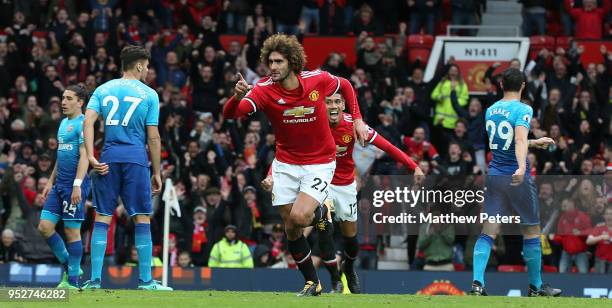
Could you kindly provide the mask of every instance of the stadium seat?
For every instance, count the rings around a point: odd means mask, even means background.
[[[408,47],[430,48],[433,46],[434,41],[434,37],[431,35],[429,35],[413,34],[408,37]]]
[[[457,271],[464,271],[465,269],[465,264],[459,263],[453,263],[454,270]]]
[[[548,273],[558,272],[558,268],[556,266],[548,265],[543,265],[543,272]]]
[[[555,49],[560,47],[565,49],[566,50],[570,49],[572,38],[567,36],[560,36],[556,38],[556,40]]]
[[[522,265],[499,265],[497,269],[499,273],[500,272],[524,272],[526,271],[526,267]]]
[[[431,51],[434,41],[434,37],[431,35],[425,35],[415,34],[409,36],[407,42],[408,58],[410,63],[413,63],[419,57],[423,63],[426,63],[430,55]]]
[[[530,58],[533,59],[535,58],[540,50],[545,48],[549,50],[554,50],[555,45],[555,41],[554,37],[546,35],[540,35],[536,36],[531,36],[530,39]]]
[[[47,38],[48,34],[48,32],[46,31],[34,31],[33,33],[32,31],[32,36],[38,38]]]

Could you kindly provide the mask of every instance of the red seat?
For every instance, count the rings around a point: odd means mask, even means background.
[[[465,265],[460,263],[453,263],[454,270],[457,271],[464,271],[465,269]]]
[[[431,35],[429,35],[413,34],[408,37],[408,47],[412,48],[416,47],[421,48],[431,48],[433,45],[434,41],[434,37]]]
[[[42,38],[47,38],[48,34],[48,32],[46,31],[33,31],[32,34],[33,37]]]
[[[546,35],[539,35],[537,36],[531,36],[530,39],[530,58],[532,59],[536,57],[538,53],[541,49],[545,48],[551,51],[553,51],[555,46],[555,41],[554,37]]]
[[[556,42],[555,49],[560,47],[565,49],[567,51],[570,47],[572,39],[571,37],[565,36],[560,36],[556,38]]]
[[[426,63],[430,55],[432,46],[434,42],[434,37],[431,35],[427,35],[415,34],[409,36],[407,42],[408,59],[411,64],[419,58],[424,63]]]
[[[536,47],[547,48],[551,49],[554,48],[555,40],[553,36],[545,35],[539,35],[535,36],[531,36],[530,39],[530,43],[532,47]]]
[[[558,268],[555,266],[547,265],[543,265],[543,272],[551,273],[556,272],[558,272]]]
[[[428,60],[431,52],[431,48],[409,48],[408,51],[408,59],[410,63],[414,63],[417,59],[420,59],[421,63],[423,64],[427,63]]]
[[[526,271],[526,267],[522,265],[499,265],[497,269],[499,273],[500,272],[524,272]]]

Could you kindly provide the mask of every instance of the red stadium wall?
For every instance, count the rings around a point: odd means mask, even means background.
[[[354,66],[356,59],[355,46],[357,37],[329,37],[305,36],[303,43],[308,59],[307,64],[308,68],[312,69],[323,65],[330,52],[337,52],[346,55],[346,64],[350,66]],[[606,45],[608,50],[612,50],[612,41],[579,41],[579,45],[585,46],[585,51],[582,57],[582,63],[585,65],[589,63],[603,63],[603,58],[599,50],[601,44]],[[227,50],[232,41],[237,40],[243,44],[247,37],[243,35],[221,35],[220,40],[223,48]],[[385,37],[379,37],[374,40],[381,42],[385,40]]]

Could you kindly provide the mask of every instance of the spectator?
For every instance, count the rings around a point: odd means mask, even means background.
[[[315,0],[304,0],[302,7],[301,20],[304,24],[304,28],[306,33],[319,33],[320,26],[319,3],[323,1]],[[313,27],[314,22],[314,27],[315,31],[312,31]]]
[[[191,257],[189,252],[187,251],[182,251],[179,253],[178,262],[178,266],[184,269],[193,268],[194,266],[192,262],[191,261]]]
[[[356,35],[364,32],[370,35],[378,36],[383,35],[384,30],[383,29],[374,17],[374,12],[370,6],[366,4],[363,4],[353,22],[352,32]]]
[[[574,263],[580,273],[587,273],[589,268],[589,260],[585,238],[591,227],[590,219],[586,213],[577,208],[573,199],[564,199],[562,202],[562,211],[557,227],[557,231],[554,240],[562,245],[563,249],[559,266],[559,272],[562,273],[568,272]]]
[[[447,76],[442,79],[436,86],[431,94],[431,98],[435,103],[434,125],[439,126],[445,131],[446,135],[452,134],[451,131],[454,127],[458,117],[452,105],[451,100],[452,91],[457,97],[458,104],[463,107],[468,104],[469,95],[468,88],[462,77],[458,65],[452,64],[449,68]]]
[[[603,0],[603,6],[600,8],[597,7],[597,0],[583,0],[583,8],[574,7],[573,0],[565,0],[564,5],[567,12],[575,21],[575,38],[580,39],[602,39],[602,31],[603,21],[605,17],[611,9],[611,4],[610,0]]]
[[[251,1],[241,0],[234,0],[230,1],[223,1],[223,9],[221,15],[221,19],[225,19],[226,32],[230,34],[240,33],[244,33],[245,29],[245,19],[250,7],[249,2]]]
[[[207,209],[201,206],[199,206],[194,209],[193,218],[193,228],[191,240],[191,246],[190,263],[191,261],[191,255],[193,255],[193,263],[199,266],[203,266],[207,264],[210,251],[212,247],[211,236],[211,227],[208,223],[207,218]]]
[[[16,240],[14,232],[10,229],[7,228],[2,231],[1,239],[2,243],[0,246],[0,263],[18,262],[22,263],[25,261],[23,257],[23,250],[19,241]]]
[[[268,267],[272,265],[274,261],[271,257],[270,250],[266,245],[257,245],[253,253],[254,262],[254,266],[257,267]]]
[[[437,223],[426,223],[420,225],[419,232],[419,237],[417,246],[420,251],[424,253],[425,257],[425,265],[423,269],[427,271],[454,271],[454,267],[452,263],[453,253],[453,246],[455,239],[455,233],[452,225]],[[440,211],[432,211],[431,214],[435,216],[439,215]]]
[[[452,4],[452,25],[477,25],[476,13],[477,14],[477,0],[455,0],[451,2]],[[465,31],[466,35],[471,36],[475,36],[477,32],[475,29],[469,29]]]
[[[225,234],[224,238],[213,246],[208,264],[209,267],[234,268],[253,268],[254,266],[250,251],[247,245],[238,239],[236,232],[237,228],[233,225],[229,225],[225,227]]]
[[[110,19],[113,15],[113,9],[116,4],[117,0],[89,0],[89,5],[92,10],[91,17],[93,21],[93,27],[94,31],[105,32],[109,31],[110,27]]]
[[[545,0],[520,0],[519,2],[523,3],[523,23],[522,27],[524,36],[542,35],[546,35],[546,15]]]
[[[281,33],[297,35],[298,33],[298,22],[299,24],[302,9],[301,2],[303,1],[295,1],[273,0],[273,4],[276,20],[276,31]]]
[[[272,232],[263,243],[266,246],[270,256],[269,257],[268,264],[271,266],[278,263],[286,262],[285,259],[288,254],[288,246],[287,240],[285,236],[284,230],[281,224],[275,224],[272,228]],[[254,253],[255,261],[256,265],[259,261],[261,266],[261,255],[265,253],[265,249],[260,248],[259,253]],[[255,250],[257,251],[257,247]]]
[[[440,0],[409,0],[407,1],[410,12],[410,34],[416,34],[420,33],[422,27],[424,30],[424,34],[433,35],[434,31],[436,13],[440,8]]]
[[[437,151],[433,144],[426,140],[425,139],[425,130],[421,127],[417,127],[414,131],[412,137],[404,137],[403,143],[407,150],[407,154],[416,162],[420,162],[421,160],[432,161],[436,162],[440,158]]]
[[[486,151],[485,140],[486,140],[485,129],[484,115],[482,106],[478,98],[471,98],[467,111],[460,106],[457,98],[456,91],[451,91],[451,100],[453,108],[459,117],[465,119],[467,122],[467,135],[469,143],[473,150],[476,160],[476,165],[482,170],[486,170],[485,149]],[[461,146],[463,150],[468,150],[465,146]],[[457,133],[457,128],[459,125],[455,129],[455,133]]]
[[[320,20],[321,24],[319,28],[319,34],[324,35],[342,35],[346,32],[345,29],[345,19],[348,19],[345,15],[345,8],[348,4],[343,0],[324,0],[323,5],[320,9]]]
[[[601,274],[612,273],[612,244],[611,240],[612,230],[612,206],[608,205],[605,211],[605,223],[597,226],[590,232],[586,241],[586,245],[596,245],[595,256],[595,271]]]

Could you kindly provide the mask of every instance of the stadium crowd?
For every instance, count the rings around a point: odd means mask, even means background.
[[[238,72],[252,85],[267,74],[267,68],[259,63],[259,49],[266,37],[277,31],[295,34],[356,35],[356,68],[345,65],[343,55],[332,53],[321,69],[351,80],[357,92],[363,118],[384,137],[407,152],[427,174],[455,178],[481,176],[485,172],[488,153],[483,110],[501,97],[495,63],[486,73],[487,95],[470,96],[458,66],[452,60],[440,66],[433,80],[425,82],[423,59],[409,64],[403,42],[412,33],[436,33],[442,1],[361,1],[341,0],[265,1],[165,0],[52,0],[44,1],[0,1],[0,228],[2,235],[0,262],[55,263],[54,255],[36,229],[43,201],[41,193],[51,173],[58,144],[55,134],[62,116],[60,102],[63,90],[70,84],[82,83],[91,91],[106,81],[120,76],[119,50],[129,44],[145,45],[152,55],[147,84],[158,91],[160,99],[160,131],[162,138],[162,176],[173,180],[182,215],[171,217],[170,258],[171,266],[225,266],[223,252],[235,251],[253,256],[253,262],[242,262],[241,267],[295,267],[287,248],[278,212],[271,204],[271,196],[259,186],[274,156],[275,140],[265,117],[259,113],[244,121],[224,120],[220,114],[224,103],[232,94]],[[578,272],[587,272],[593,265],[599,272],[612,271],[612,208],[609,203],[612,197],[612,88],[611,79],[612,53],[603,47],[601,64],[580,63],[581,46],[568,49],[542,50],[528,63],[512,62],[518,67],[524,67],[528,82],[523,99],[534,108],[530,138],[549,136],[557,142],[553,148],[529,152],[532,175],[551,175],[552,181],[539,184],[542,225],[546,233],[545,263],[568,272],[574,263]],[[409,261],[415,268],[454,270],[469,265],[473,236],[456,235],[452,226],[427,225],[407,238]],[[121,206],[114,215],[106,254],[109,264],[134,264],[137,260],[133,241],[134,225]],[[369,204],[360,203],[359,239],[361,268],[375,269],[378,257],[388,244],[387,235],[372,227]],[[567,2],[561,12],[576,20],[576,38],[589,38],[598,25],[601,39],[605,14],[596,22],[584,22],[594,1],[584,0],[584,7]],[[520,236],[504,236],[497,239],[490,265],[522,265]],[[452,24],[477,24],[486,1],[454,1],[451,6]],[[408,174],[386,155],[378,155],[372,162],[356,162],[367,171],[360,174]],[[164,200],[156,196],[152,229],[156,256],[161,258],[162,229]],[[533,23],[526,25],[525,33],[542,33],[541,8],[548,9],[542,1],[522,1]],[[247,35],[246,43],[232,42],[227,51],[221,47],[219,35],[229,33]],[[88,214],[83,228],[86,253],[95,212],[88,201]],[[392,43],[375,43],[373,36],[392,34]],[[601,12],[607,10],[611,1],[603,1]],[[569,175],[581,176],[569,181]]]

